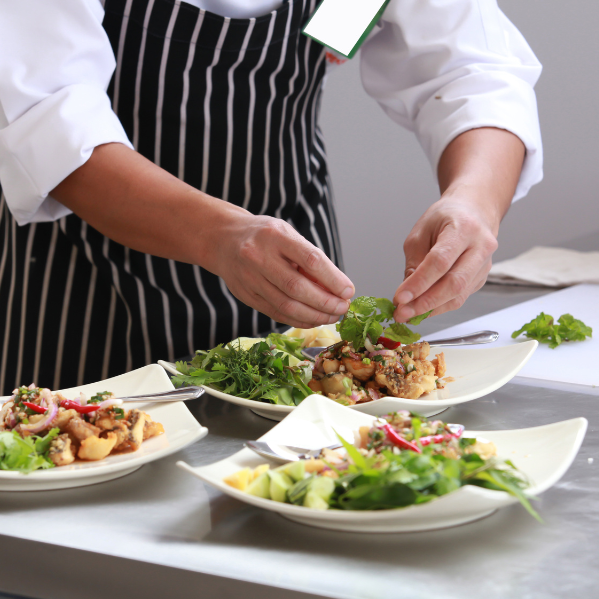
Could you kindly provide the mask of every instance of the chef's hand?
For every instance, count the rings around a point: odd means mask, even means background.
[[[265,216],[243,215],[239,212],[234,220],[226,228],[226,242],[219,247],[218,257],[211,270],[223,278],[231,292],[241,301],[276,320],[300,328],[309,328],[317,325],[334,323],[348,310],[350,298],[354,295],[355,289],[350,279],[335,266],[322,251],[310,243],[283,220]]]
[[[469,130],[454,139],[445,150],[439,163],[439,181],[442,192],[441,199],[430,207],[418,221],[406,239],[404,245],[406,264],[403,283],[399,286],[394,296],[396,308],[394,315],[396,321],[403,322],[414,316],[432,310],[435,315],[459,308],[469,295],[482,287],[491,267],[491,256],[496,249],[499,224],[509,207],[519,178],[524,156],[524,146],[518,137],[504,130],[491,128]]]
[[[242,301],[276,320],[302,328],[333,322],[346,312],[354,290],[352,283],[320,250],[312,245],[284,221],[264,216],[255,216],[242,208],[210,196],[186,184],[124,145],[111,143],[96,147],[88,161],[72,173],[52,191],[52,196],[106,236],[130,248],[153,255],[201,266],[222,277],[233,294]]]

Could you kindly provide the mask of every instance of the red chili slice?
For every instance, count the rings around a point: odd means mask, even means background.
[[[25,401],[23,401],[20,403],[35,412],[39,414],[44,414],[47,410],[47,409],[40,406],[31,402]]]
[[[94,404],[90,404],[82,406],[79,403],[72,400],[63,400],[60,405],[66,409],[73,409],[82,414],[87,414],[99,410],[101,406]]]
[[[377,341],[377,344],[382,344],[386,349],[390,349],[393,350],[401,346],[401,343],[392,340],[383,336],[380,336]]]

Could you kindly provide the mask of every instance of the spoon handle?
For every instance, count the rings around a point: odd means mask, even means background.
[[[430,340],[429,344],[433,347],[454,346],[467,345],[484,344],[493,342],[497,340],[499,336],[497,332],[486,330],[470,334],[461,336],[442,339]]]
[[[164,392],[133,396],[128,396],[116,398],[126,402],[164,402],[185,401],[198,398],[204,393],[204,389],[202,387],[194,386],[190,386]]]
[[[457,346],[466,345],[484,344],[493,342],[497,340],[499,336],[499,333],[493,331],[485,330],[462,336],[432,340],[428,341],[431,347]],[[327,348],[323,347],[308,347],[302,349],[302,354],[311,360],[315,360],[316,356]]]

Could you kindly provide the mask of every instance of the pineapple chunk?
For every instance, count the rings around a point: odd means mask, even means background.
[[[245,468],[235,473],[225,478],[224,477],[224,482],[232,487],[242,491],[245,491],[251,479],[252,473],[252,469],[248,468]]]

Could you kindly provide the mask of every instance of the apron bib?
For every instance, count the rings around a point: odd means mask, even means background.
[[[323,140],[317,122],[326,64],[324,48],[300,33],[316,4],[316,0],[289,0],[278,11],[253,19],[230,19],[172,0],[106,0],[104,26],[118,61],[108,92],[114,109],[138,152],[194,187],[253,212],[283,218],[341,267],[340,247],[330,191]],[[16,385],[32,383],[57,389],[100,380],[163,359],[172,360],[241,336],[255,336],[276,326],[272,320],[236,300],[220,278],[199,267],[139,253],[110,240],[73,214],[54,222],[17,226],[2,197],[0,208],[0,376],[0,394],[9,394]]]

